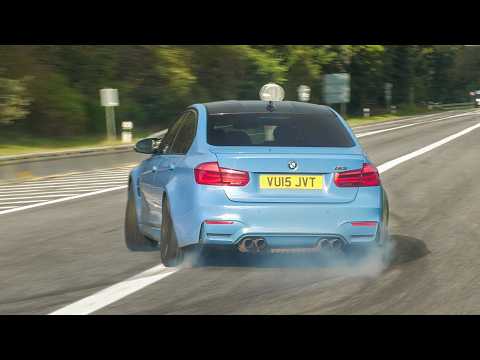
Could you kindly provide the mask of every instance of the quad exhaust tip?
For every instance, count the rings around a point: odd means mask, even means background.
[[[265,252],[268,248],[267,241],[263,238],[244,238],[240,243],[238,247],[239,251],[243,253],[254,253]]]
[[[343,241],[341,239],[337,238],[330,238],[328,239],[321,239],[318,244],[318,248],[322,249],[323,250],[342,250],[345,245]]]
[[[267,242],[264,238],[247,237],[240,242],[238,246],[238,250],[242,253],[263,253],[269,251],[270,249]],[[339,251],[344,249],[345,243],[339,238],[326,238],[319,240],[316,247],[300,249],[294,249],[301,252],[316,251],[320,250],[325,251]],[[277,251],[283,252],[282,249],[272,249],[272,252],[278,252]]]

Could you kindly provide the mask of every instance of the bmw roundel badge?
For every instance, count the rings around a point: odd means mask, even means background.
[[[290,161],[288,164],[289,169],[292,170],[296,170],[298,167],[298,163],[295,161]]]

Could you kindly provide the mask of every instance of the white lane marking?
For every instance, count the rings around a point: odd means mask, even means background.
[[[25,190],[18,191],[20,190],[13,190],[11,193],[19,192],[24,191],[30,192],[35,191],[40,192],[65,191],[63,192],[76,191],[80,191],[84,192],[88,191],[92,192],[98,190],[100,190],[113,187],[112,184],[103,185],[97,184],[93,184],[95,185],[87,186],[74,186],[56,187],[45,189],[41,188],[37,189]],[[118,186],[126,184],[127,183],[126,181],[115,185],[119,185]],[[0,193],[4,194],[8,194],[11,192],[0,192]]]
[[[57,182],[72,181],[89,181],[87,180],[96,181],[104,180],[117,179],[123,177],[127,177],[129,173],[121,173],[123,174],[116,175],[94,176],[76,177],[70,176],[67,178],[59,178],[39,181],[35,181],[33,180],[24,182],[24,184],[33,184],[40,183],[45,184]]]
[[[405,155],[393,160],[387,162],[379,166],[378,169],[381,174],[407,161],[422,155],[435,149],[456,139],[467,134],[480,127],[480,123],[477,124],[445,138],[411,153]]]
[[[454,115],[438,119],[436,119],[428,121],[419,122],[411,124],[404,125],[391,128],[384,129],[363,133],[361,133],[355,136],[358,138],[361,138],[378,134],[392,131],[410,127],[416,126],[424,124],[430,124],[441,121],[454,118],[467,116],[477,114],[479,114],[479,112],[471,112],[469,113]]]
[[[35,194],[39,194],[37,195],[46,194],[53,194],[60,193],[58,194],[67,193],[67,194],[76,193],[81,194],[89,192],[93,192],[108,189],[109,189],[113,186],[103,186],[105,187],[98,186],[94,186],[92,187],[84,188],[64,189],[53,192],[39,193],[32,193]],[[14,195],[30,195],[30,193],[15,192],[11,194]]]
[[[67,187],[73,187],[76,185],[69,183],[65,183],[67,184],[56,184],[58,185],[53,184],[41,185],[42,184],[30,185],[20,185],[4,187],[0,187],[0,191],[4,190],[13,189],[32,189],[36,188],[39,189],[46,188]],[[80,182],[79,185],[84,184],[89,185],[93,185],[98,184],[98,185],[126,183],[128,180],[127,178],[115,181],[101,182]]]
[[[100,180],[108,177],[112,177],[117,178],[123,176],[127,176],[130,172],[132,168],[127,168],[123,170],[97,170],[94,172],[91,171],[87,172],[76,172],[68,174],[55,175],[30,179],[21,182],[24,184],[40,183],[48,181],[56,181],[68,179],[77,179],[94,180],[98,179]],[[0,186],[4,186],[15,185],[16,182],[0,181]]]
[[[79,177],[82,178],[88,178],[92,179],[94,177],[98,176],[100,177],[112,175],[128,175],[132,168],[120,170],[98,170],[94,172],[91,171],[87,172],[76,172],[65,174],[59,174],[42,177],[35,178],[24,180],[28,183],[33,182],[38,182],[51,180],[71,178]],[[10,182],[1,182],[0,184],[10,185]]]
[[[53,195],[55,194],[49,195],[31,195],[27,197],[9,197],[5,198],[6,195],[0,195],[0,204],[4,203],[5,201],[16,200],[30,200],[50,198],[69,197],[76,196],[80,194],[71,193],[70,191],[70,194],[59,194]]]
[[[61,185],[66,184],[64,185],[73,184],[77,184],[102,183],[113,182],[126,180],[128,177],[128,175],[122,175],[124,176],[119,176],[107,179],[90,179],[80,180],[74,179],[76,180],[67,179],[63,180],[49,181],[33,183],[23,183],[22,186],[29,186],[52,185]]]
[[[44,200],[24,200],[22,201],[7,201],[0,203],[3,205],[18,205],[25,204],[42,203],[46,201]]]
[[[58,190],[54,190],[50,189],[46,191],[32,190],[11,191],[5,192],[0,192],[0,197],[11,196],[22,196],[30,195],[28,196],[43,195],[57,194],[68,193],[72,193],[73,190],[80,192],[87,192],[92,191],[101,190],[102,188],[101,186],[91,186],[89,187],[76,187],[69,189],[64,189],[62,188]],[[103,187],[106,188],[112,187],[108,185],[108,186]]]
[[[162,264],[133,277],[116,284],[103,290],[60,309],[50,314],[51,315],[87,315],[99,310],[125,297],[138,291],[171,275],[178,271],[177,269],[167,269]]]
[[[32,205],[24,206],[11,209],[3,211],[0,211],[0,215],[3,215],[12,213],[31,209],[64,202],[89,197],[106,193],[114,191],[127,189],[129,185],[124,185],[122,186],[114,187],[94,192],[90,192],[85,194],[83,194],[76,196],[63,198],[46,202],[39,203]]]
[[[0,206],[0,210],[5,210],[15,208],[13,207],[4,207]]]
[[[436,116],[442,115],[446,116],[452,113],[454,111],[444,111],[446,112],[430,114],[426,115],[418,116],[407,117],[399,119],[375,123],[371,123],[367,125],[362,125],[353,127],[353,130],[361,130],[373,127],[377,127],[379,126],[392,124],[392,125],[404,123],[409,121],[416,120],[421,119],[419,120],[425,119]],[[467,113],[462,113],[458,115],[462,115]],[[470,110],[469,113],[471,112]]]

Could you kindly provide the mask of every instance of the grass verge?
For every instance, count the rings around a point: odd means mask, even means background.
[[[24,154],[71,150],[76,150],[94,147],[110,146],[117,145],[122,145],[121,140],[115,141],[109,141],[103,136],[95,135],[63,138],[57,137],[37,137],[16,132],[10,131],[2,131],[0,134],[0,156],[11,156]],[[133,133],[133,141],[143,138],[152,133],[148,131],[138,131]]]

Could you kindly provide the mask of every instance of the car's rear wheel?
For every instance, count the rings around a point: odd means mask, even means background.
[[[163,201],[162,210],[162,222],[161,233],[160,250],[162,263],[167,267],[174,267],[179,265],[183,262],[184,258],[184,253],[182,249],[178,245],[178,244],[171,216],[169,205],[166,197]]]
[[[129,189],[126,212],[125,221],[125,226],[124,230],[126,245],[129,250],[137,252],[154,251],[158,251],[159,249],[158,242],[157,242],[146,237],[139,231],[135,203],[133,185]]]

